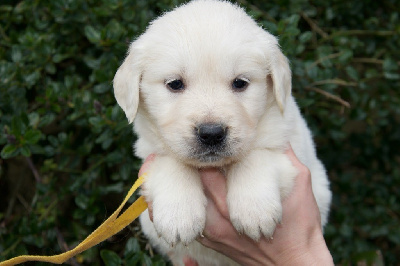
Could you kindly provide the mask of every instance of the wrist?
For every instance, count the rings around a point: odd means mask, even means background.
[[[281,260],[276,265],[299,265],[297,266],[306,265],[328,265],[326,266],[334,265],[333,259],[327,247],[324,239],[321,232],[321,235],[315,239],[309,241],[307,245],[296,245],[298,246],[287,250],[280,256]]]

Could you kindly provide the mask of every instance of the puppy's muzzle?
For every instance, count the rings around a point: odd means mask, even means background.
[[[204,124],[200,124],[197,128],[196,126],[196,134],[199,142],[203,145],[209,147],[218,146],[223,145],[225,141],[227,136],[227,127],[220,124],[208,123]]]

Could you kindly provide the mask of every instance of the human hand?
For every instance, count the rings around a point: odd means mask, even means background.
[[[229,219],[228,208],[226,202],[226,185],[225,178],[217,169],[204,169],[200,171],[206,195],[208,199],[206,225],[203,238],[198,238],[199,242],[205,246],[224,254],[242,265],[310,265],[314,264],[323,265],[333,265],[333,261],[325,242],[322,232],[320,214],[312,191],[310,170],[299,161],[290,147],[286,153],[299,172],[296,178],[292,193],[283,201],[283,213],[282,224],[278,225],[272,239],[261,238],[258,243],[244,235],[240,235],[234,228]],[[185,265],[197,265],[188,257],[185,261]]]

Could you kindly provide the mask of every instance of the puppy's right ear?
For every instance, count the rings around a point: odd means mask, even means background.
[[[142,70],[140,66],[139,58],[137,58],[136,49],[134,48],[134,44],[132,44],[129,50],[128,56],[127,56],[115,75],[113,82],[115,96],[118,103],[125,113],[128,119],[129,123],[132,123],[136,115],[137,110],[139,102],[139,91],[141,75]]]

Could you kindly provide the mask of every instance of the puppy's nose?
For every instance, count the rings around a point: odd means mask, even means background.
[[[203,124],[199,125],[196,129],[198,138],[202,144],[204,144],[210,146],[218,145],[223,143],[226,137],[227,133],[227,128],[219,124],[207,123],[209,124]]]

